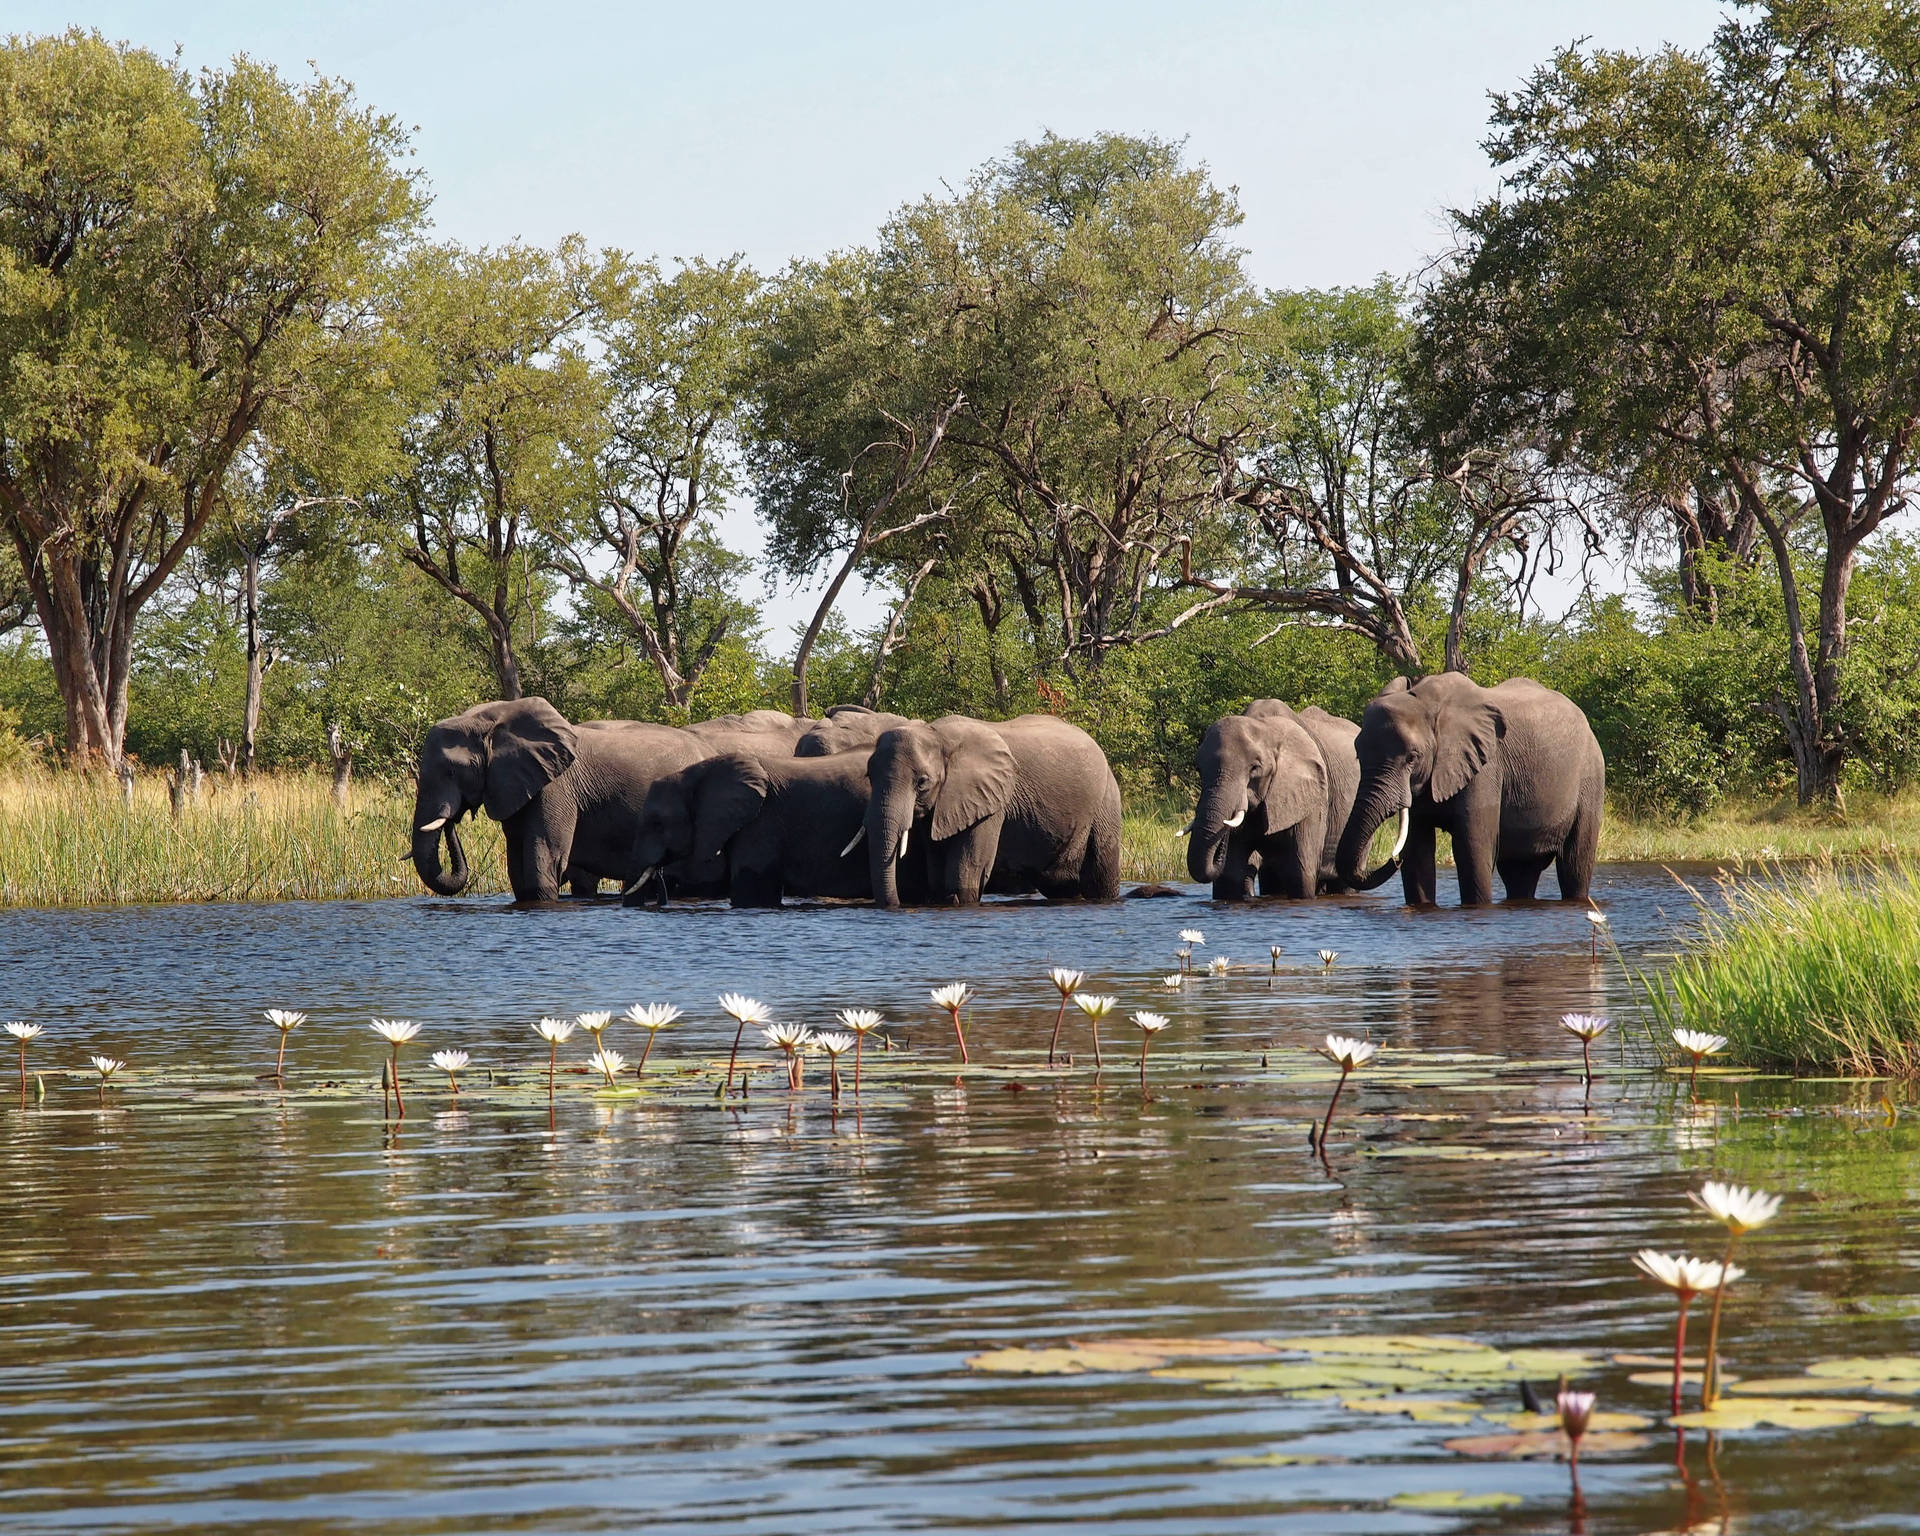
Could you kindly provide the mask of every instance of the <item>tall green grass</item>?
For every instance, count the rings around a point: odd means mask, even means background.
[[[1828,862],[1772,880],[1723,879],[1721,908],[1702,903],[1698,928],[1664,970],[1635,974],[1655,1021],[1665,1028],[1692,1028],[1726,1036],[1729,1058],[1752,1066],[1856,1075],[1920,1076],[1920,871],[1903,857],[1878,866],[1842,868]]]
[[[410,792],[380,783],[351,787],[344,808],[333,803],[328,779],[319,775],[256,776],[250,781],[218,775],[207,777],[199,800],[173,817],[165,784],[155,775],[142,776],[128,805],[116,780],[28,769],[0,778],[0,906],[65,906],[186,901],[366,898],[418,894],[423,889],[407,858],[412,801]],[[477,894],[505,890],[503,851],[497,826],[481,818],[461,830]]]

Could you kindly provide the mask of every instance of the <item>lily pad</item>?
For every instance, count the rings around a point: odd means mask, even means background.
[[[1476,1457],[1518,1459],[1565,1456],[1568,1450],[1567,1438],[1557,1430],[1539,1430],[1459,1438],[1444,1442],[1444,1448],[1459,1454]],[[1642,1434],[1591,1430],[1582,1437],[1581,1452],[1583,1457],[1626,1453],[1642,1449],[1651,1443],[1650,1437]]]
[[[1521,1431],[1544,1430],[1558,1430],[1560,1421],[1557,1412],[1534,1413],[1516,1411],[1483,1414],[1486,1419]],[[1651,1428],[1654,1421],[1646,1416],[1624,1412],[1595,1411],[1590,1415],[1588,1433],[1599,1431],[1636,1431]]]
[[[1521,1495],[1496,1491],[1473,1493],[1456,1490],[1432,1490],[1396,1495],[1387,1501],[1389,1507],[1412,1510],[1437,1511],[1482,1511],[1517,1507],[1525,1502]]]
[[[1616,1365],[1644,1368],[1664,1368],[1670,1378],[1672,1360],[1670,1354],[1665,1356],[1630,1353],[1616,1353],[1611,1358]],[[1702,1356],[1686,1356],[1683,1360],[1683,1367],[1698,1369],[1705,1363]]]
[[[1888,1356],[1884,1357],[1846,1357],[1818,1361],[1808,1367],[1808,1374],[1816,1376],[1836,1376],[1868,1380],[1882,1383],[1913,1382],[1915,1386],[1897,1388],[1904,1391],[1920,1391],[1920,1356]]]
[[[1870,1416],[1870,1422],[1877,1426],[1920,1428],[1920,1410],[1885,1413],[1878,1413]]]
[[[1628,1381],[1637,1385],[1658,1387],[1671,1385],[1672,1374],[1670,1369],[1662,1371],[1640,1371],[1630,1374]],[[1703,1372],[1697,1369],[1682,1372],[1682,1385],[1699,1386],[1703,1380]],[[1734,1377],[1723,1377],[1730,1391],[1734,1388]]]
[[[1262,1341],[1274,1351],[1346,1355],[1392,1355],[1425,1354],[1443,1351],[1480,1352],[1488,1347],[1474,1340],[1456,1336],[1438,1336],[1418,1334],[1336,1334],[1272,1338]]]
[[[1127,1351],[1173,1358],[1229,1358],[1266,1356],[1279,1352],[1269,1343],[1259,1340],[1223,1338],[1205,1339],[1143,1338],[1103,1338],[1096,1341],[1076,1342],[1074,1347]]]
[[[965,1363],[972,1369],[991,1373],[1030,1375],[1076,1375],[1090,1373],[1121,1373],[1147,1370],[1165,1364],[1166,1357],[1131,1350],[1075,1345],[1062,1348],[1029,1348],[1015,1347],[985,1352],[968,1357]]]
[[[1256,1467],[1281,1467],[1337,1464],[1345,1459],[1322,1455],[1282,1453],[1275,1452],[1256,1455],[1218,1457],[1213,1464],[1223,1467],[1247,1468]]]
[[[1467,1425],[1479,1416],[1479,1407],[1471,1401],[1395,1396],[1380,1398],[1343,1398],[1340,1405],[1350,1411],[1375,1414],[1406,1416],[1415,1422],[1449,1425]]]
[[[1833,1376],[1805,1376],[1794,1377],[1760,1378],[1751,1380],[1729,1381],[1727,1391],[1738,1394],[1774,1397],[1800,1397],[1831,1393],[1835,1395],[1870,1392],[1877,1385],[1869,1379]]]
[[[1538,1160],[1552,1155],[1549,1149],[1488,1149],[1459,1144],[1429,1143],[1414,1143],[1369,1151],[1368,1156],[1383,1158],[1425,1158],[1438,1161],[1465,1162],[1496,1162]]]
[[[1840,1400],[1752,1397],[1720,1400],[1714,1408],[1680,1414],[1671,1421],[1680,1427],[1714,1430],[1742,1430],[1766,1426],[1790,1430],[1838,1427],[1852,1424],[1881,1406]]]

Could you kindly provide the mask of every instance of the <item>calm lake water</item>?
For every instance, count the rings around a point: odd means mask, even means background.
[[[789,1533],[1075,1527],[1158,1533],[1920,1530],[1919,1428],[1875,1427],[1686,1436],[1678,1467],[1664,1393],[1612,1357],[1670,1349],[1673,1305],[1627,1263],[1638,1246],[1717,1255],[1721,1234],[1684,1200],[1709,1175],[1786,1193],[1780,1220],[1744,1241],[1724,1352],[1735,1375],[1791,1375],[1821,1357],[1920,1352],[1920,1115],[1888,1125],[1877,1085],[1705,1077],[1694,1108],[1682,1080],[1653,1071],[1637,1024],[1602,1041],[1589,1115],[1562,1011],[1632,1012],[1617,963],[1589,964],[1589,924],[1559,904],[1410,914],[1389,898],[1217,909],[1199,894],[1089,908],[993,904],[972,911],[518,909],[466,900],[0,913],[0,1016],[46,1023],[29,1063],[47,1074],[44,1103],[0,1093],[0,1527],[8,1531],[731,1531]],[[1043,1377],[969,1369],[978,1351],[1134,1336],[1188,1340],[1414,1332],[1587,1353],[1602,1407],[1653,1418],[1643,1443],[1583,1459],[1584,1512],[1570,1511],[1564,1462],[1468,1457],[1446,1442],[1489,1433],[1315,1397],[1137,1370]],[[737,988],[813,1025],[849,1003],[880,1007],[904,1042],[834,1114],[818,1062],[798,1097],[777,1088],[766,1049],[746,1105],[721,1108],[702,1069],[733,1037],[713,998]],[[610,1096],[565,1072],[550,1120],[532,1017],[656,998],[688,1010],[655,1051],[645,1095]],[[1607,867],[1595,887],[1629,959],[1666,946],[1690,903],[1661,870]],[[1121,999],[1095,1079],[1084,1020],[1068,1017],[1073,1071],[1046,1071],[1053,963],[1080,966]],[[1365,1033],[1395,1049],[1348,1085],[1324,1168],[1304,1142],[1332,1080],[1301,1048],[1331,1028]],[[369,1013],[422,1021],[403,1058],[410,1114],[384,1117]],[[1253,970],[1160,991],[1182,925]],[[971,980],[974,1075],[945,1071],[953,1041],[926,988]],[[303,1008],[283,1097],[271,1087],[270,1005]],[[1168,1012],[1143,1103],[1126,1011]],[[132,1063],[104,1112],[77,1068],[97,1049]],[[448,1045],[475,1057],[457,1108],[426,1056]],[[1489,1412],[1521,1407],[1506,1386],[1475,1394]],[[1464,1513],[1419,1506],[1451,1494],[1483,1501]],[[608,1041],[636,1058],[639,1032],[616,1023]]]

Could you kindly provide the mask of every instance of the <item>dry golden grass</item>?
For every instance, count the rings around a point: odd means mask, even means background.
[[[341,899],[419,894],[423,889],[408,861],[411,793],[380,783],[353,786],[343,809],[332,802],[329,781],[319,774],[256,776],[250,781],[216,775],[206,778],[200,799],[173,818],[165,783],[156,775],[141,776],[129,806],[118,783],[109,777],[29,769],[0,777],[0,906],[69,906],[181,901]],[[499,828],[483,819],[462,830],[477,894],[506,890]]]

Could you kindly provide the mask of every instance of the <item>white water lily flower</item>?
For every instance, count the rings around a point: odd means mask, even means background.
[[[434,1066],[451,1075],[466,1069],[470,1063],[469,1053],[461,1050],[442,1050],[431,1054],[430,1061]]]
[[[305,1022],[307,1017],[304,1013],[274,1008],[270,1008],[264,1011],[264,1016],[267,1021],[284,1035],[298,1027]]]
[[[1609,921],[1608,917],[1597,909],[1589,908],[1584,914],[1588,922],[1597,927],[1605,927]]]
[[[551,1017],[544,1017],[532,1026],[533,1032],[554,1047],[569,1040],[577,1028],[573,1022]]]
[[[1335,1034],[1328,1034],[1323,1045],[1314,1047],[1316,1052],[1348,1072],[1365,1065],[1377,1054],[1379,1048],[1376,1044],[1359,1039]]]
[[[1193,929],[1181,929],[1178,936],[1184,944],[1192,946],[1204,946],[1204,935],[1201,930]]]
[[[1562,1429],[1577,1452],[1578,1443],[1586,1431],[1597,1401],[1597,1393],[1563,1389],[1557,1394],[1556,1407]]]
[[[731,992],[720,994],[718,1001],[721,1009],[743,1026],[750,1024],[766,1024],[771,1018],[771,1011],[768,1006],[757,1000],[744,995]]]
[[[605,1010],[578,1012],[575,1021],[579,1027],[594,1035],[597,1042],[605,1029],[611,1024],[612,1012]]]
[[[418,1023],[408,1020],[373,1018],[369,1026],[376,1034],[396,1047],[417,1037],[421,1027]]]
[[[627,1063],[623,1055],[616,1050],[604,1048],[595,1052],[588,1060],[588,1064],[592,1069],[601,1073],[606,1079],[609,1086],[614,1086],[616,1078],[624,1069]]]
[[[976,995],[968,983],[961,982],[948,984],[932,990],[930,994],[931,1001],[936,1005],[949,1011],[956,1010],[966,1005]]]
[[[1149,1011],[1138,1011],[1131,1015],[1131,1022],[1148,1035],[1156,1034],[1168,1027],[1170,1022],[1165,1016]]]
[[[763,1029],[763,1036],[768,1042],[790,1055],[808,1045],[814,1038],[814,1033],[808,1026],[793,1024],[776,1024]]]
[[[1171,991],[1178,991],[1184,984],[1185,977],[1179,973],[1173,973],[1162,976],[1161,983],[1162,988]]]
[[[1076,994],[1073,999],[1076,1006],[1089,1018],[1097,1020],[1110,1014],[1118,1001],[1114,996],[1093,994]]]
[[[1646,1248],[1633,1255],[1632,1263],[1651,1279],[1688,1297],[1715,1290],[1723,1283],[1731,1284],[1744,1276],[1745,1271],[1738,1266],[1688,1256],[1670,1255]]]
[[[863,1037],[878,1030],[883,1025],[883,1017],[877,1010],[856,1008],[839,1010],[837,1020],[857,1037]]]
[[[635,1004],[629,1007],[623,1016],[625,1020],[654,1033],[670,1025],[682,1016],[679,1007],[663,1003],[651,1003],[644,1005]]]
[[[1229,958],[1224,955],[1217,955],[1210,961],[1210,969],[1215,974],[1226,974],[1231,970],[1231,964]]]
[[[1698,1192],[1689,1192],[1689,1199],[1697,1206],[1727,1225],[1732,1233],[1737,1236],[1766,1225],[1777,1214],[1781,1204],[1781,1197],[1755,1189],[1709,1180]]]
[[[1590,1042],[1596,1039],[1610,1027],[1610,1020],[1603,1016],[1574,1012],[1563,1015],[1560,1020],[1561,1027],[1584,1041]]]
[[[126,1066],[125,1061],[109,1056],[93,1054],[90,1058],[92,1064],[101,1076],[103,1082],[109,1080],[120,1070]]]
[[[21,1021],[10,1021],[1,1026],[7,1034],[24,1044],[36,1038],[44,1032],[45,1025],[31,1024]]]
[[[831,1058],[837,1058],[855,1047],[856,1039],[855,1035],[829,1031],[824,1031],[812,1035],[811,1044]]]
[[[1726,1049],[1728,1039],[1720,1035],[1683,1029],[1674,1029],[1671,1036],[1682,1051],[1697,1061],[1703,1057],[1718,1054]]]
[[[1324,967],[1332,967],[1339,957],[1339,951],[1324,948],[1318,951],[1318,958]]]
[[[1065,968],[1054,968],[1050,973],[1050,979],[1063,997],[1070,995],[1082,985],[1086,978],[1084,971]]]

